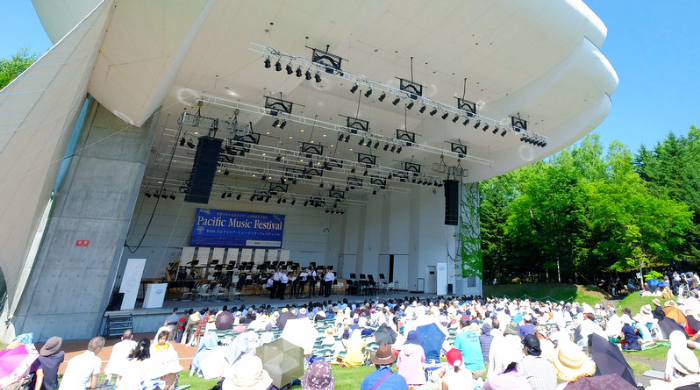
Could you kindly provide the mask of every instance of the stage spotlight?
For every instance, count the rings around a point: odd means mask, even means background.
[[[356,168],[353,166],[351,169],[351,173],[355,173],[356,172]]]
[[[366,169],[363,174],[363,176],[367,176],[368,174],[368,170]]]
[[[459,116],[457,115],[456,114],[452,120],[453,123],[455,123],[459,120]]]
[[[373,190],[372,194],[373,192],[373,195],[376,195],[377,191],[375,190]]]
[[[290,63],[288,63],[285,68],[288,75],[292,75],[290,74],[294,73],[293,69]]]
[[[179,144],[181,147],[185,145],[186,141],[186,140],[183,136],[179,142]]]
[[[295,205],[296,200],[294,197],[291,202],[291,205]]]
[[[296,76],[298,77],[302,77],[303,73],[300,67],[298,67],[296,71]]]
[[[228,192],[227,195],[228,198],[231,198],[232,197],[232,193],[230,192]]]
[[[279,72],[280,71],[282,70],[282,66],[279,60],[277,60],[277,62],[275,64],[275,70]]]
[[[364,138],[363,138],[359,141],[358,145],[362,146],[364,143]]]
[[[422,106],[419,110],[420,113],[424,113],[427,107],[426,105],[422,105]]]
[[[227,176],[229,175],[229,170],[226,169],[224,172],[224,175]]]
[[[171,200],[175,200],[176,198],[177,197],[173,194],[175,193],[171,193],[169,197]]]
[[[437,108],[434,108],[429,114],[431,115],[429,116],[433,116],[438,113],[436,112],[438,111]]]
[[[345,143],[348,143],[350,138],[350,137],[349,133],[348,136],[347,134],[344,140]]]
[[[312,79],[312,75],[310,71],[311,70],[306,70],[305,74],[305,78],[306,80],[310,80]]]
[[[484,125],[483,130],[483,131],[487,131],[489,129],[489,125],[488,123]]]
[[[224,192],[221,194],[221,198],[224,199],[226,196],[226,192]]]
[[[340,132],[338,139],[338,141],[342,141],[344,137],[345,136],[341,133]]]
[[[275,119],[275,120],[272,125],[272,127],[276,127],[278,126],[280,122],[279,119]]]
[[[351,87],[350,92],[354,94],[357,90],[359,88],[357,84],[354,84],[352,88]]]
[[[386,93],[382,92],[383,93],[379,96],[378,100],[381,102],[383,102],[386,97]]]
[[[152,195],[151,195],[149,191],[146,191],[144,194],[145,197],[150,198],[151,198]]]
[[[400,97],[396,97],[396,99],[391,103],[396,106],[400,101],[401,100]]]
[[[396,145],[392,145],[391,150],[390,150],[392,153],[395,152],[396,149]]]
[[[374,149],[378,149],[379,145],[379,144],[378,140],[376,143],[375,141],[374,148]]]
[[[248,200],[253,201],[254,199],[254,195],[251,195],[250,199]]]
[[[270,68],[271,66],[271,61],[269,57],[265,59],[264,64],[265,68]]]
[[[383,149],[385,151],[387,151],[389,147],[389,146],[388,142],[387,145],[386,143]]]
[[[319,188],[324,188],[324,184],[322,181],[319,186]]]
[[[281,155],[279,155],[276,157],[276,161],[279,162],[280,162],[282,158]]]
[[[370,140],[369,139],[366,146],[368,147],[368,148],[372,146],[372,141]]]
[[[304,204],[303,205],[303,206],[307,206],[309,202],[308,200],[305,200]]]
[[[371,88],[367,90],[364,95],[365,97],[369,98],[372,93],[373,92]]]
[[[414,107],[414,102],[412,101],[405,107],[409,110],[412,109],[413,105]]]
[[[494,131],[493,129],[493,134],[494,134],[498,133],[499,129],[498,127],[495,127]]]
[[[470,118],[469,120],[468,116],[462,124],[465,126],[470,122]]]
[[[270,198],[269,196],[265,198],[264,202],[267,203],[269,202]]]
[[[321,77],[319,72],[316,72],[315,76],[314,77],[316,82],[319,83],[321,82]]]
[[[240,192],[236,197],[236,200],[240,200],[242,195],[241,194]]]
[[[280,198],[278,198],[277,203],[277,204],[281,204],[282,199]]]
[[[297,180],[295,177],[292,181],[292,184],[297,184]]]
[[[442,119],[445,120],[446,120],[449,115],[446,111],[442,116]]]
[[[503,130],[503,132],[501,134],[502,138],[503,137],[506,135],[507,131],[505,130]]]
[[[477,128],[481,125],[481,121],[479,120],[478,119],[474,126],[475,129],[479,129]]]
[[[280,129],[284,129],[287,124],[286,120],[283,120],[281,124],[279,125]]]
[[[196,145],[190,140],[187,142],[187,146],[192,149],[194,149]]]
[[[399,146],[396,151],[397,154],[400,154],[402,150],[402,148],[403,147]]]

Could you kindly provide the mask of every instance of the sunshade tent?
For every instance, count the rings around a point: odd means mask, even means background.
[[[303,349],[299,346],[290,342],[282,337],[272,342],[261,346],[256,349],[256,355],[262,359],[264,369],[269,373],[273,381],[273,384],[279,388],[301,377],[304,373],[303,363],[304,359]]]
[[[305,354],[311,354],[313,349],[314,344],[318,336],[318,332],[312,322],[307,318],[302,318],[298,319],[291,319],[286,322],[286,325],[281,335],[281,338],[285,339],[303,348]]]

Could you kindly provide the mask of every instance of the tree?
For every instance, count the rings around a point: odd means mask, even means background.
[[[0,59],[0,90],[1,90],[28,68],[38,59],[38,55],[34,54],[30,55],[26,47],[21,49],[10,59]]]

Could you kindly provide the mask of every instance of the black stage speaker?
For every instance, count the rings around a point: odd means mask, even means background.
[[[208,203],[218,164],[218,158],[223,140],[207,136],[201,136],[198,141],[196,152],[185,199],[186,202],[199,203]]]
[[[445,225],[450,225],[457,226],[459,221],[459,181],[455,180],[444,180],[445,210]]]

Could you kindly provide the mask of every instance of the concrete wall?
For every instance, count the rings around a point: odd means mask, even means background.
[[[42,341],[59,334],[65,340],[85,339],[96,335],[110,295],[113,278],[132,214],[154,134],[153,118],[140,128],[129,126],[93,101],[66,179],[56,195],[54,209],[20,309],[13,322],[17,333],[33,332],[35,341]],[[76,240],[89,240],[89,246],[76,246]]]

